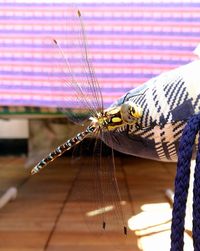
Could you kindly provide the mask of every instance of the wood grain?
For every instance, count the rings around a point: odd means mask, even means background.
[[[115,250],[126,251],[131,250],[136,251],[143,250],[148,251],[146,242],[152,235],[165,232],[169,232],[169,224],[164,222],[156,222],[156,224],[162,226],[161,230],[151,225],[145,225],[145,217],[142,221],[141,228],[133,231],[129,230],[128,236],[124,236],[118,224],[109,225],[106,231],[102,230],[99,224],[100,220],[96,218],[88,219],[85,212],[97,206],[89,196],[92,191],[87,189],[87,185],[89,184],[92,177],[87,169],[90,159],[86,158],[73,162],[67,157],[58,159],[38,175],[29,178],[29,172],[23,168],[25,161],[23,158],[2,158],[0,160],[0,189],[1,195],[6,188],[14,185],[19,186],[17,199],[4,207],[0,212],[0,251],[69,251],[73,250],[78,251],[88,251],[93,250],[110,251]],[[137,217],[144,214],[143,205],[159,205],[163,203],[168,203],[164,192],[167,187],[173,189],[174,176],[176,168],[174,164],[168,164],[131,157],[123,157],[116,160],[118,169],[117,174],[119,179],[121,192],[126,201],[126,205],[122,206],[128,213],[129,219],[133,217],[137,220]],[[75,178],[80,166],[84,166],[85,174],[84,173],[85,180],[82,180],[82,185],[76,187]],[[162,214],[162,207],[156,214]],[[166,241],[169,246],[169,240],[166,236]],[[112,218],[112,211],[111,214],[108,218]]]

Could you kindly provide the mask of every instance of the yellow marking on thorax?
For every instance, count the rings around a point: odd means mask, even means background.
[[[112,120],[113,123],[118,123],[122,121],[122,119],[118,117],[113,117]]]
[[[107,127],[108,131],[112,131],[117,128],[115,127],[117,126],[112,126],[110,125]]]
[[[120,107],[115,107],[117,108],[113,108],[109,110],[107,110],[107,112],[108,114],[113,115],[117,114],[120,110]]]
[[[98,118],[98,122],[100,125],[104,122],[104,118],[103,117],[99,117],[101,118]]]

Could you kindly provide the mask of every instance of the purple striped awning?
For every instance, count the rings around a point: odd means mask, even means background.
[[[158,1],[148,1],[96,2],[96,3],[76,1],[77,8],[81,9],[88,43],[88,48],[103,95],[105,106],[108,106],[127,91],[140,85],[147,80],[163,72],[187,63],[195,58],[193,51],[200,41],[200,1],[179,1],[170,2],[166,0]],[[52,71],[57,78],[62,77],[59,70],[55,65],[57,59],[55,51],[51,49],[47,42],[47,38],[53,37],[62,42],[69,36],[67,16],[68,4],[60,1],[33,2],[29,1],[4,1],[0,0],[0,106],[23,106],[58,107],[63,96],[74,95],[69,91],[63,91],[51,76]],[[66,53],[74,49],[65,43],[63,49]]]

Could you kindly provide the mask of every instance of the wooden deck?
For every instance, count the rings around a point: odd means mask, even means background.
[[[0,251],[69,251],[73,250],[78,251],[86,251],[95,250],[110,251],[114,250],[127,251],[131,250],[136,251],[140,250],[149,251],[169,250],[170,238],[170,229],[171,209],[165,194],[165,189],[169,188],[173,189],[173,185],[175,172],[175,165],[146,160],[130,157],[119,158],[115,161],[122,171],[118,172],[120,182],[125,184],[122,188],[122,194],[127,193],[123,189],[128,189],[128,201],[126,203],[130,214],[129,219],[129,225],[130,229],[127,236],[125,236],[114,228],[103,232],[101,229],[92,231],[93,227],[97,229],[98,222],[93,222],[88,228],[88,223],[86,217],[83,212],[89,210],[92,202],[85,199],[85,192],[90,193],[90,191],[79,190],[80,197],[79,201],[73,198],[73,194],[76,189],[76,182],[74,182],[77,171],[77,165],[84,165],[85,159],[75,162],[71,165],[70,159],[66,157],[58,159],[48,168],[39,174],[29,178],[29,172],[24,169],[24,165],[25,159],[19,158],[0,158],[0,193],[2,194],[9,186],[18,186],[18,194],[17,199],[11,202],[0,210]]]

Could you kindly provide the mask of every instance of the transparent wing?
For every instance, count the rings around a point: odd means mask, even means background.
[[[99,138],[90,147],[88,142],[80,147],[81,151],[85,151],[85,148],[90,148],[90,154],[92,151],[93,157],[86,158],[84,153],[84,158],[79,159],[81,167],[80,173],[73,191],[72,198],[76,198],[80,203],[81,214],[85,223],[85,224],[90,232],[102,234],[104,229],[108,231],[104,232],[107,234],[115,232],[122,236],[126,231],[127,220],[132,216],[129,196],[124,175],[121,164],[121,161],[117,160],[117,168],[115,165],[113,149],[105,147],[104,143]],[[97,134],[101,134],[103,132],[97,132]],[[95,135],[97,139],[99,135]],[[120,195],[119,190],[122,194],[122,196]]]
[[[80,166],[79,176],[74,187],[73,192],[71,197],[73,201],[77,201],[77,205],[78,205],[81,212],[81,216],[84,223],[82,227],[86,227],[89,232],[101,234],[103,229],[103,222],[105,222],[105,215],[103,214],[105,206],[105,202],[103,199],[103,192],[102,188],[100,171],[99,166],[100,162],[99,161],[100,154],[99,147],[99,141],[95,139],[95,142],[88,141],[85,145],[84,141],[80,143],[78,152],[82,157],[84,152],[84,158],[79,158],[79,162],[76,162],[77,158],[73,162],[76,166]],[[90,156],[87,157],[86,153],[90,152]],[[91,156],[92,152],[92,158]]]
[[[102,178],[104,185],[103,187],[105,196],[105,200],[107,204],[112,206],[112,211],[108,214],[106,218],[106,222],[108,222],[108,229],[109,227],[109,221],[111,226],[112,227],[117,227],[117,231],[121,231],[122,232],[127,233],[127,219],[131,216],[128,192],[126,185],[126,181],[123,172],[121,162],[116,169],[116,162],[114,156],[113,144],[111,143],[110,147],[110,151],[108,155],[102,159],[101,164],[101,168],[103,168],[103,176]],[[112,132],[108,131],[106,133],[106,137],[109,138],[109,141],[112,142],[112,137]],[[104,139],[104,131],[102,131],[100,137]]]
[[[126,183],[123,172],[120,168],[116,169],[113,147],[107,149],[105,152],[105,145],[99,138],[95,144],[94,148],[93,157],[93,161],[90,165],[92,169],[91,171],[93,180],[90,181],[93,183],[93,189],[91,190],[95,195],[95,202],[92,210],[87,213],[87,220],[92,221],[96,218],[96,226],[100,226],[105,229],[106,229],[123,234],[127,234],[127,219],[131,216],[130,203]],[[98,135],[101,139],[103,137],[104,131],[99,130]],[[105,137],[111,137],[110,132],[108,131]],[[120,189],[123,195],[122,197],[120,193]],[[118,183],[117,178],[119,178],[119,186]]]
[[[95,116],[98,111],[103,111],[103,103],[101,91],[99,84],[95,76],[94,68],[93,68],[87,47],[85,31],[80,11],[75,11],[74,8],[67,10],[65,30],[63,31],[65,35],[61,39],[52,38],[52,49],[55,56],[54,78],[60,93],[59,106],[61,110],[65,113],[70,120],[76,123],[81,123],[90,116]]]

